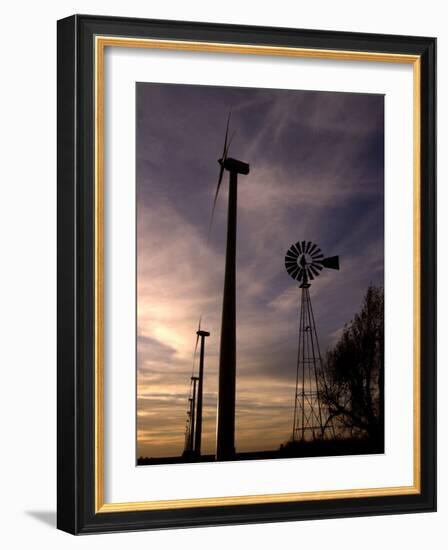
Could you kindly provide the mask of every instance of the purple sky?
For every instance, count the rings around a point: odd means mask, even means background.
[[[343,327],[359,309],[368,283],[383,285],[384,207],[384,104],[382,95],[138,83],[136,88],[137,106],[136,155],[137,176],[138,398],[138,456],[176,456],[182,452],[192,358],[199,315],[204,329],[209,330],[205,371],[203,453],[215,451],[216,398],[227,206],[227,176],[223,181],[210,240],[207,244],[208,223],[216,185],[228,111],[232,107],[231,129],[236,131],[229,154],[250,164],[250,174],[239,178],[237,265],[237,380],[236,445],[238,452],[276,448],[291,435],[294,398],[298,319],[298,286],[284,270],[284,254],[292,243],[307,239],[317,244],[326,256],[340,255],[341,271],[324,270],[310,288],[322,351],[335,342]]]

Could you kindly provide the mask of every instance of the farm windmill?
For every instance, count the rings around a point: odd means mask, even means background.
[[[318,246],[308,241],[300,241],[291,246],[285,255],[285,268],[289,275],[296,281],[300,283],[301,294],[296,378],[292,440],[297,441],[313,440],[325,437],[327,427],[335,435],[332,419],[327,414],[320,397],[320,381],[319,376],[322,363],[319,344],[309,290],[311,283],[321,272],[323,268],[327,268],[339,270],[339,256],[325,258]]]
[[[218,161],[220,167],[218,181],[214,199],[211,220],[212,224],[215,208],[225,171],[229,172],[227,235],[225,269],[219,364],[219,375],[216,460],[231,460],[235,453],[235,401],[236,379],[236,247],[237,221],[237,194],[238,174],[245,175],[249,174],[249,164],[235,159],[228,156],[230,145],[229,134],[230,114],[228,115],[222,156]]]

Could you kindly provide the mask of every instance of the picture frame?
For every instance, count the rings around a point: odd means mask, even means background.
[[[73,534],[346,517],[436,511],[436,193],[436,42],[434,38],[261,27],[77,15],[58,21],[58,409],[57,527]],[[413,372],[413,481],[410,485],[247,495],[155,500],[150,495],[142,502],[108,502],[105,498],[104,322],[105,318],[104,251],[107,245],[104,224],[106,194],[104,160],[105,116],[104,94],[106,78],[105,50],[113,48],[185,52],[259,57],[333,60],[342,63],[363,62],[412,66],[413,90],[413,284],[413,362],[407,366]]]

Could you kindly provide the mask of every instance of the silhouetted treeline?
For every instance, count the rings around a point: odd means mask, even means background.
[[[345,326],[341,337],[334,347],[327,352],[321,374],[320,389],[321,398],[327,407],[330,415],[337,427],[337,431],[347,437],[354,438],[370,439],[375,446],[382,446],[384,438],[384,295],[382,287],[369,286],[363,299],[361,311]]]
[[[378,454],[384,452],[384,446],[371,438],[359,437],[353,438],[339,438],[332,440],[328,439],[311,441],[293,442],[290,441],[281,445],[279,449],[273,450],[265,450],[246,452],[237,452],[234,461],[286,458],[337,456],[368,454]],[[179,463],[204,462],[211,462],[215,461],[215,455],[206,455],[199,458],[187,458],[183,456],[160,458],[139,457],[137,461],[137,465],[172,464]]]

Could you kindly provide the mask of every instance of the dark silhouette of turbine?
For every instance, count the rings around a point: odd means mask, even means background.
[[[233,135],[229,141],[229,128],[231,115],[229,114],[227,121],[222,157],[218,160],[219,166],[219,173],[210,222],[209,236],[218,197],[225,171],[229,171],[227,235],[224,284],[220,347],[217,428],[217,441],[216,456],[217,460],[233,460],[235,455],[235,406],[236,384],[236,255],[237,233],[237,199],[238,175],[248,175],[250,168],[249,164],[228,156]]]

